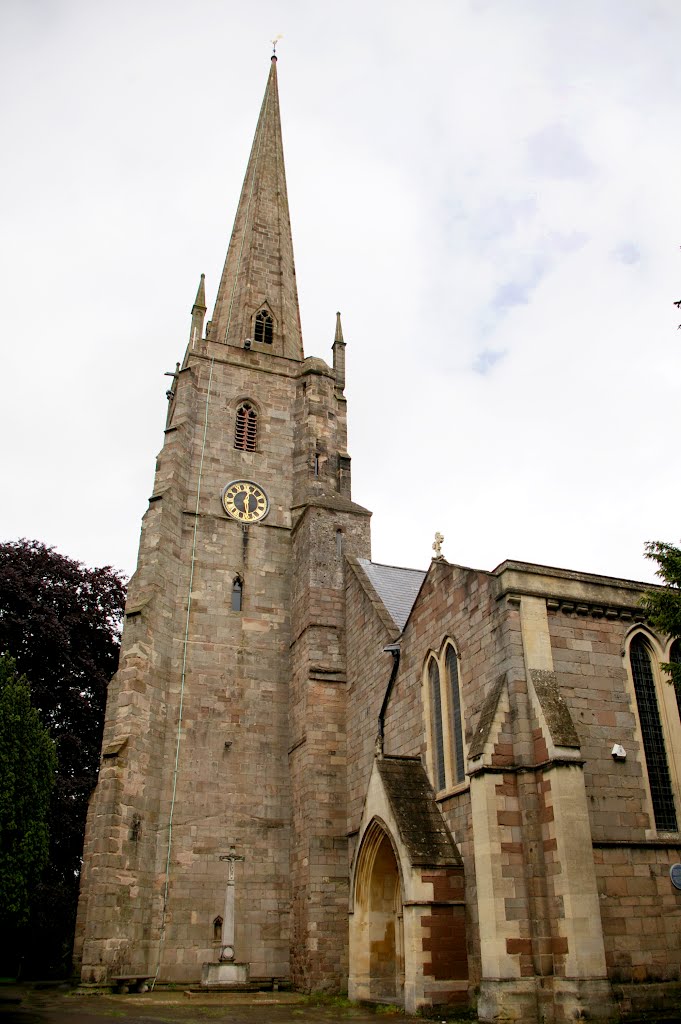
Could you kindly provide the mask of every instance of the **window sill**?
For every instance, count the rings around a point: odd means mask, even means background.
[[[455,797],[470,789],[470,782],[468,778],[450,789],[438,791],[435,798],[437,803],[441,803],[446,801],[451,798]]]

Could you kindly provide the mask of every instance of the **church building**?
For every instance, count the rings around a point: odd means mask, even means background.
[[[370,512],[352,498],[343,335],[339,314],[330,322],[331,362],[304,356],[284,167],[275,61],[273,57],[212,318],[207,313],[203,275],[193,304],[188,344],[169,391],[167,422],[128,596],[119,670],[110,685],[100,771],[88,816],[75,954],[83,983],[103,985],[122,977],[213,988],[272,983],[401,1005],[411,1012],[443,1005],[475,1006],[482,1021],[614,1020],[619,1009],[667,997],[678,988],[681,953],[681,720],[675,692],[659,669],[660,661],[681,660],[681,648],[650,630],[640,607],[643,584],[513,561],[484,572],[450,563],[436,550],[427,572],[371,562]]]

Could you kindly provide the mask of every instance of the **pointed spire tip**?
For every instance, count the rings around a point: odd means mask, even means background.
[[[336,316],[336,325],[334,341],[336,343],[344,343],[341,321],[341,313],[337,311]]]
[[[206,306],[205,299],[205,274],[201,272],[200,280],[192,312],[194,312],[197,308],[205,310]]]

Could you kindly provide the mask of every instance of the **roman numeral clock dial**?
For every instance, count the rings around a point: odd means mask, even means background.
[[[242,480],[231,481],[222,491],[222,504],[227,514],[235,520],[246,524],[255,523],[263,519],[269,511],[269,500],[261,487],[252,481]]]

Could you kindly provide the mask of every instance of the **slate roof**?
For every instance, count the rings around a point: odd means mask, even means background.
[[[383,783],[401,838],[407,849],[412,864],[425,866],[448,865],[459,865],[461,861],[460,855],[444,821],[420,758],[400,757],[386,757],[375,762]]]
[[[379,564],[360,558],[356,560],[363,570],[397,626],[403,630],[426,574],[425,571]]]

